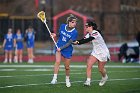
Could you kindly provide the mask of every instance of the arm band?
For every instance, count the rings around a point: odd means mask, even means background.
[[[64,45],[60,47],[61,50],[68,47],[70,45],[72,45],[70,44],[74,41],[70,39],[71,40],[67,41],[69,42]]]
[[[94,37],[90,37],[85,39],[84,38],[80,40],[76,40],[79,42],[78,45],[86,43],[89,43],[87,42],[94,40],[92,39],[96,39]]]

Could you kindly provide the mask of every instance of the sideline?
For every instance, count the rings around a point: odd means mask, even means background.
[[[34,86],[45,85],[51,85],[51,83],[41,83],[37,84],[32,84],[18,85],[12,85],[0,87],[2,89],[7,88],[20,87]],[[108,79],[108,81],[121,81],[134,80],[140,80],[140,78],[128,78],[126,79]],[[84,81],[74,81],[72,82],[70,83],[77,83],[82,82]],[[65,82],[59,82],[56,84],[65,84]],[[101,80],[92,80],[92,82],[99,81]]]
[[[0,68],[7,67],[14,68],[12,67],[21,68],[31,68],[29,67],[36,68],[49,67],[53,68],[51,67],[54,67],[54,65],[14,65],[8,64],[10,65],[0,65]],[[104,67],[111,68],[140,68],[140,65],[136,66],[130,66],[126,65],[128,66],[116,65],[107,65]],[[70,67],[75,68],[86,68],[86,65],[70,65]],[[64,67],[64,65],[60,65],[60,67]],[[92,66],[95,67],[97,68],[99,66],[94,65],[96,66]]]

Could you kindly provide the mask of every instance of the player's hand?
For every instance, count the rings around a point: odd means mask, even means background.
[[[57,51],[60,52],[62,50],[59,48],[57,48]]]
[[[2,45],[3,49],[5,45]]]
[[[16,44],[14,44],[14,47],[16,47]]]
[[[28,33],[28,29],[27,28],[25,32]]]
[[[1,46],[0,46],[1,49],[3,47]]]
[[[76,41],[74,42],[71,43],[75,45],[79,44],[79,41]]]
[[[56,37],[56,34],[55,33],[51,33],[51,34],[52,37]]]

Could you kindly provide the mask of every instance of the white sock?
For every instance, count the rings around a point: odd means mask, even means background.
[[[22,59],[20,59],[20,62],[22,62]]]
[[[87,78],[87,81],[91,81],[91,78]]]
[[[30,60],[33,62],[33,59]]]
[[[66,76],[66,82],[69,82],[70,81],[69,76]]]
[[[9,58],[9,62],[12,62],[11,58],[10,60]]]
[[[3,61],[7,61],[7,57],[6,59]]]
[[[33,60],[31,59],[27,60],[29,61]]]
[[[17,56],[15,56],[14,59],[17,60]]]
[[[69,79],[69,76],[66,76],[66,79]]]
[[[57,74],[54,74],[53,79],[57,79]]]
[[[108,77],[107,74],[106,74],[104,78]]]

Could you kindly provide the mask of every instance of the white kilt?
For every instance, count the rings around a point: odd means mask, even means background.
[[[109,52],[103,53],[105,52],[99,53],[95,53],[95,51],[92,51],[91,55],[95,57],[101,62],[107,62],[109,58],[110,61],[110,56]]]

